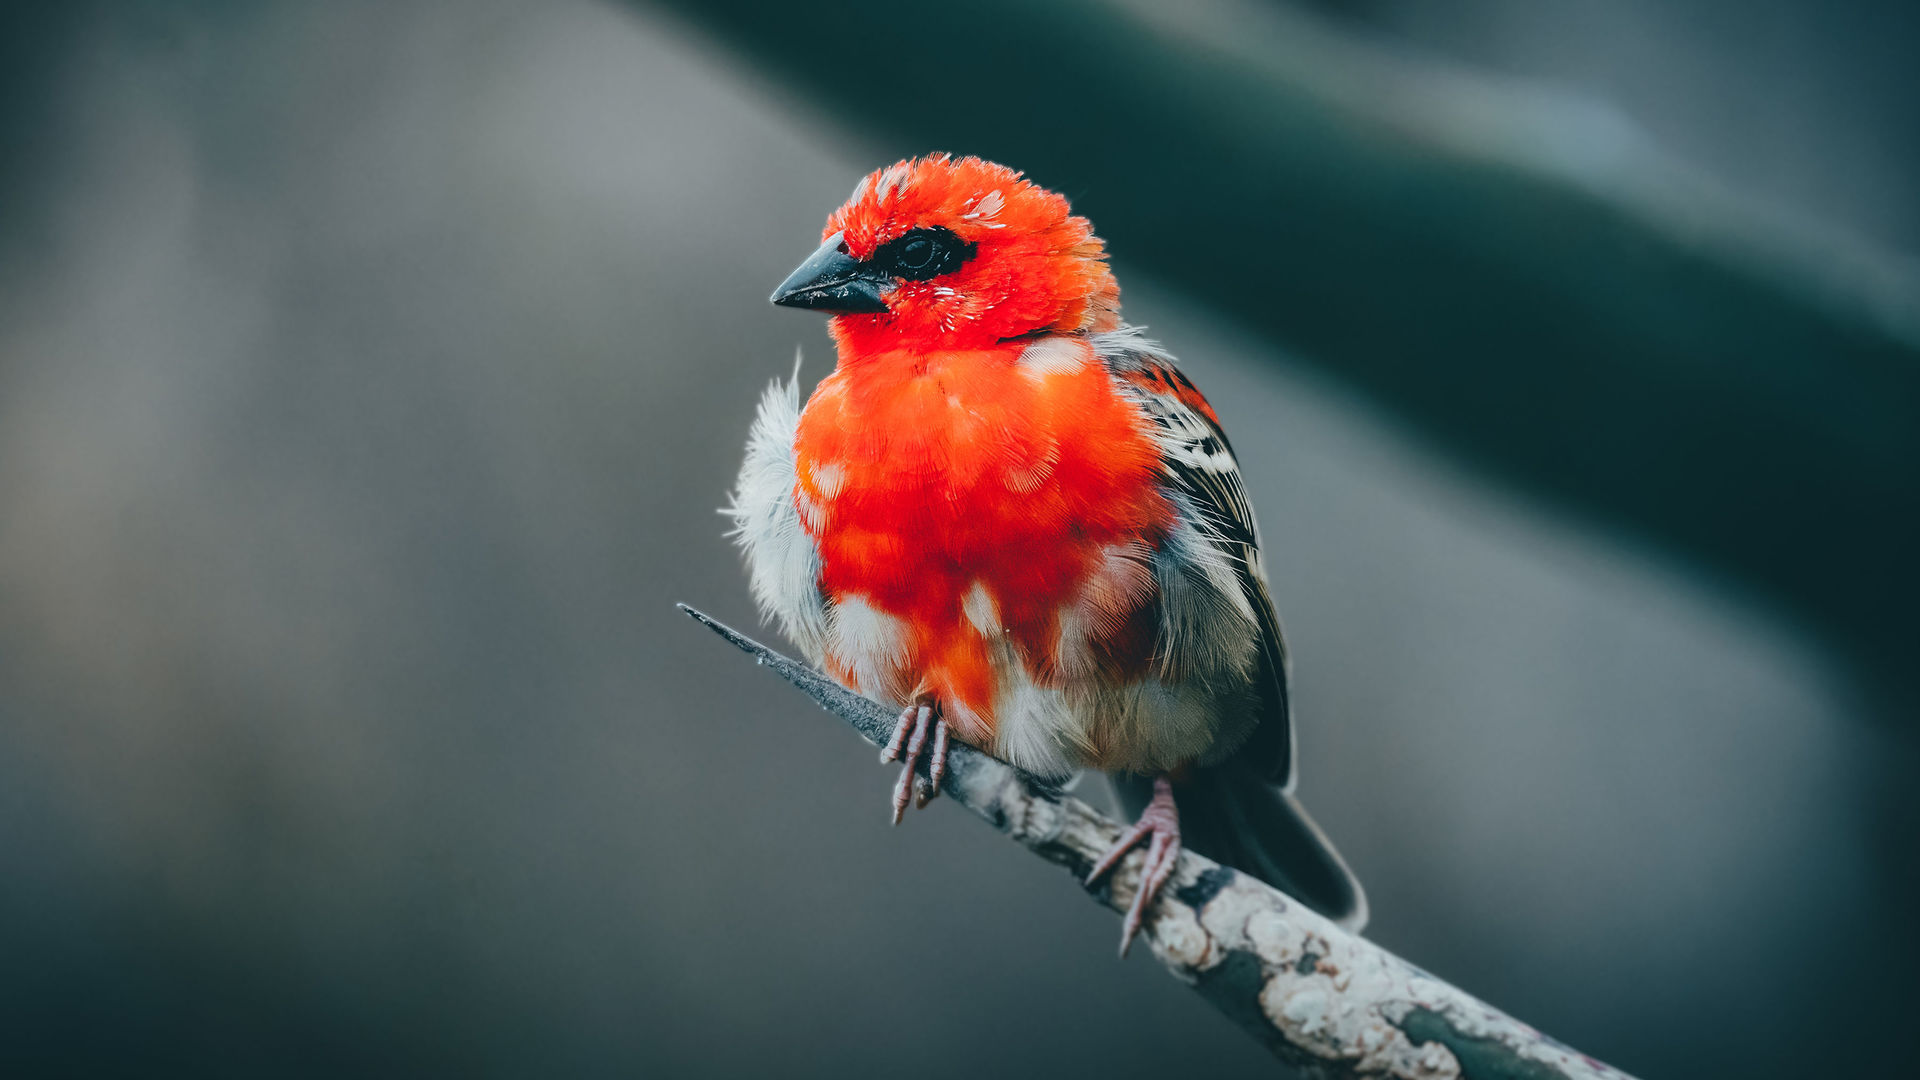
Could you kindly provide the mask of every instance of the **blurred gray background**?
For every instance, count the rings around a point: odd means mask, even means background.
[[[823,322],[764,302],[859,175],[897,155],[812,109],[702,33],[641,4],[349,0],[333,4],[95,3],[9,12],[0,245],[0,1072],[15,1075],[1267,1075],[1269,1058],[1147,959],[1113,960],[1114,925],[1066,878],[944,805],[886,826],[887,773],[833,721],[673,612],[678,600],[757,626],[719,516],[758,391],[803,349],[810,380],[832,364]],[[1115,250],[1128,318],[1152,327],[1217,404],[1243,458],[1295,656],[1305,799],[1369,885],[1376,940],[1580,1048],[1645,1077],[1832,1075],[1885,1063],[1914,1004],[1912,718],[1860,684],[1820,641],[1700,573],[1511,494],[1380,415],[1360,396],[1176,292]],[[1898,251],[1920,247],[1920,129],[1912,15],[1904,5],[1320,1],[1316,17],[1377,46],[1586,93],[1730,186]]]

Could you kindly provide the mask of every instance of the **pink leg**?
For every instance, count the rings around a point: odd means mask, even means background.
[[[1142,925],[1146,907],[1170,878],[1177,865],[1181,844],[1177,810],[1169,780],[1164,775],[1155,779],[1153,798],[1133,827],[1106,852],[1089,873],[1085,883],[1091,885],[1117,865],[1124,855],[1144,839],[1151,837],[1135,894],[1124,921],[1120,955],[1125,956]]]
[[[915,703],[902,711],[891,739],[881,754],[881,762],[901,760],[905,763],[893,793],[892,818],[894,824],[900,824],[909,800],[922,808],[937,795],[946,771],[949,742],[949,726],[936,716],[934,706],[928,703]],[[916,782],[915,767],[922,753],[928,750],[929,739],[932,745],[928,780]]]

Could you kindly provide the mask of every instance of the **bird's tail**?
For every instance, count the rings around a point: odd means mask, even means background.
[[[1369,914],[1362,886],[1326,837],[1293,796],[1268,782],[1253,765],[1230,758],[1219,765],[1195,769],[1172,785],[1185,847],[1267,882],[1353,933],[1363,928]],[[1137,817],[1152,797],[1153,778],[1130,775],[1110,776],[1118,802],[1130,817]]]

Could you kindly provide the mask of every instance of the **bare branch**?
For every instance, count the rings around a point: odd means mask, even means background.
[[[1143,934],[1160,962],[1304,1077],[1389,1077],[1410,1080],[1595,1080],[1626,1075],[1580,1054],[1359,937],[1353,936],[1268,885],[1189,851],[1182,853],[1175,877],[1152,908]],[[1070,870],[1079,881],[1123,829],[1111,819],[982,751],[956,743],[949,756],[945,794],[1037,854]],[[877,747],[884,744],[894,727],[895,713],[684,604],[680,608],[795,685]],[[1136,852],[1089,893],[1115,912],[1125,912],[1137,886],[1142,856]]]

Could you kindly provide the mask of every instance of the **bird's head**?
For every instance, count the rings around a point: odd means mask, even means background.
[[[905,348],[980,348],[1038,333],[1113,330],[1118,324],[1118,287],[1087,219],[1072,215],[1066,199],[1029,182],[1019,172],[978,158],[937,155],[898,162],[862,178],[848,202],[828,217],[822,244],[772,295],[773,304],[832,312],[832,333],[846,356]]]

